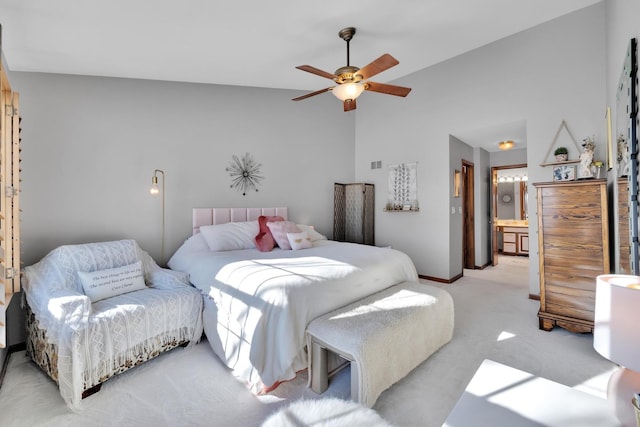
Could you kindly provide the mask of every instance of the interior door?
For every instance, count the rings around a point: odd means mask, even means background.
[[[500,248],[499,242],[500,234],[500,228],[498,224],[499,220],[514,219],[513,217],[504,217],[500,218],[499,210],[499,188],[500,174],[512,175],[513,174],[522,175],[527,166],[526,162],[523,164],[517,164],[491,167],[491,218],[491,264],[494,266],[498,264]],[[518,219],[525,219],[527,208],[527,186],[526,182],[516,182],[519,186],[520,190],[519,192],[520,196],[517,201],[519,204],[518,208],[520,214]]]
[[[463,160],[462,163],[463,200],[463,268],[471,269],[475,269],[475,228],[474,219],[475,215],[474,208],[474,167],[473,163]]]

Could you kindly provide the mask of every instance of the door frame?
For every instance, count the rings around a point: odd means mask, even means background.
[[[497,205],[498,201],[497,188],[498,183],[497,176],[499,170],[527,168],[529,164],[525,163],[523,164],[519,164],[499,166],[495,166],[491,167],[491,221],[490,219],[491,227],[491,249],[492,247],[491,255],[491,265],[495,267],[498,263],[498,246]]]
[[[475,192],[474,169],[475,164],[462,158],[462,206],[463,210],[462,233],[462,260],[463,268],[471,269],[475,269],[475,209],[474,198]]]

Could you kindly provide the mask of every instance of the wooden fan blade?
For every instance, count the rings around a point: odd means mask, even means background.
[[[357,109],[356,108],[356,100],[354,99],[350,100],[348,100],[344,101],[343,106],[344,104],[344,110],[345,112],[353,110]]]
[[[389,54],[384,54],[369,64],[360,69],[357,74],[362,76],[362,80],[365,80],[386,70],[400,63],[397,60]]]
[[[323,77],[333,80],[338,77],[336,75],[332,74],[309,65],[302,65],[295,68]]]
[[[372,82],[365,82],[365,90],[387,94],[404,97],[408,95],[412,88],[403,87],[399,86],[380,83]]]
[[[299,97],[291,99],[294,101],[298,101],[301,100],[320,94],[331,90],[334,87],[329,87],[314,92],[303,95]]]

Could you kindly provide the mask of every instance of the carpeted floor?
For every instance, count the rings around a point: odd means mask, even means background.
[[[374,408],[384,419],[397,426],[441,426],[483,359],[489,359],[604,397],[608,378],[615,366],[592,350],[592,334],[573,334],[561,329],[545,332],[538,329],[537,313],[539,302],[528,299],[528,259],[519,257],[501,257],[498,266],[479,270],[464,270],[464,277],[452,284],[426,283],[447,289],[454,299],[456,323],[453,340],[380,396]],[[281,386],[269,395],[256,397],[249,393],[227,370],[212,353],[207,341],[192,348],[175,350],[108,381],[100,392],[86,399],[83,413],[73,413],[67,409],[58,393],[57,386],[20,352],[12,354],[0,394],[0,425],[5,426],[224,426],[259,426],[266,417],[281,406],[297,399],[329,396],[349,398],[349,369],[344,370],[331,380],[329,389],[323,396],[318,396],[306,387],[306,373],[301,373],[296,379]]]

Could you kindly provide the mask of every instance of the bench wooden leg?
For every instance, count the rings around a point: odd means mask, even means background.
[[[328,388],[328,353],[326,348],[324,348],[319,344],[313,340],[312,347],[312,353],[311,386],[312,390],[316,393],[321,394]]]
[[[350,371],[351,387],[351,400],[355,402],[360,402],[359,387],[360,382],[359,371],[359,367],[357,361],[350,361],[350,367],[351,373]]]
[[[102,384],[103,383],[100,383],[88,389],[83,391],[81,396],[83,400],[84,399],[100,391]]]

